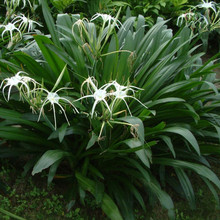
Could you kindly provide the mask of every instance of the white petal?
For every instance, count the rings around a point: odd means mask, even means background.
[[[93,118],[93,116],[95,108],[99,101],[97,100],[96,100],[93,105],[91,114],[91,118]]]

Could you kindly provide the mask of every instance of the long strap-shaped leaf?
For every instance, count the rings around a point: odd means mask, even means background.
[[[65,63],[59,56],[49,49],[46,45],[49,44],[49,45],[52,44],[53,46],[53,42],[50,39],[45,36],[41,36],[39,35],[34,37],[45,59],[48,63],[49,65],[51,70],[50,75],[51,79],[56,80],[60,75],[65,65]],[[66,80],[63,82],[69,82],[70,80],[70,78],[67,69],[66,69],[63,76],[63,80]],[[44,73],[47,74],[49,73]]]
[[[50,10],[48,6],[47,0],[43,0],[41,1],[42,5],[42,9],[45,21],[47,25],[49,31],[51,35],[51,39],[52,38],[54,43],[58,46],[60,47],[61,46],[57,32],[57,30],[56,30],[52,15],[51,16]]]
[[[104,193],[101,205],[102,210],[103,210],[108,217],[112,220],[123,220],[123,219],[118,209],[118,208],[112,199],[105,193]],[[77,171],[75,175],[78,181],[80,186],[85,190],[89,191],[91,193],[95,196],[96,188],[96,186],[95,182],[90,179],[85,177],[81,174],[78,172]]]
[[[217,177],[215,173],[205,166],[203,165],[190,162],[185,161],[177,160],[166,158],[154,158],[153,160],[153,164],[159,164],[169,166],[171,166],[175,168],[183,168],[190,169],[197,173],[199,175],[206,178],[212,182],[220,189],[220,181],[218,177]]]

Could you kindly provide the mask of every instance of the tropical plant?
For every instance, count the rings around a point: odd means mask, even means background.
[[[192,33],[197,34],[199,34],[200,39],[202,40],[203,44],[204,51],[206,51],[208,47],[209,35],[212,36],[213,34],[215,38],[219,38],[220,22],[220,4],[218,4],[212,1],[208,2],[203,0],[201,3],[194,6],[189,7],[184,13],[179,16],[177,20],[177,24],[178,26],[185,25],[189,26],[192,30]]]
[[[185,197],[192,208],[195,208],[195,196],[190,179],[195,173],[202,178],[212,192],[218,204],[218,196],[213,184],[220,189],[220,181],[212,171],[206,155],[219,154],[219,137],[220,129],[219,106],[219,96],[213,69],[219,65],[212,62],[219,54],[203,65],[201,61],[202,53],[197,54],[195,44],[187,27],[182,28],[174,35],[163,19],[158,18],[157,22],[151,29],[146,31],[145,18],[141,16],[127,18],[123,24],[118,20],[119,12],[115,18],[105,14],[96,14],[92,20],[80,19],[79,15],[58,14],[55,25],[46,2],[42,0],[42,11],[51,36],[35,35],[34,40],[25,47],[9,53],[5,52],[0,61],[1,74],[0,123],[0,138],[7,140],[7,144],[0,147],[0,157],[7,157],[29,155],[29,159],[24,167],[26,173],[32,169],[32,176],[48,168],[48,185],[55,178],[61,178],[69,182],[69,194],[71,198],[77,198],[83,203],[87,192],[91,193],[105,213],[111,219],[134,219],[133,206],[137,205],[146,211],[146,204],[153,205],[157,198],[167,210],[170,218],[174,218],[174,205],[164,186],[168,185]],[[57,104],[61,111],[56,110]]]

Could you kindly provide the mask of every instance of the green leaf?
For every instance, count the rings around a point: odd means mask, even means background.
[[[87,145],[86,150],[90,149],[95,143],[98,139],[98,136],[93,132],[92,131],[92,136],[89,141]]]
[[[67,65],[65,65],[58,78],[57,79],[56,83],[55,83],[53,88],[52,88],[51,92],[53,92],[59,84],[62,79],[63,76],[66,70]]]
[[[94,196],[96,200],[96,204],[101,204],[101,203],[103,199],[104,193],[104,188],[105,190],[104,185],[104,184],[98,181],[96,181],[95,184],[95,192]]]
[[[126,117],[122,117],[117,119],[117,120],[126,122],[134,126],[137,130],[138,137],[140,140],[142,144],[143,145],[145,141],[144,134],[144,127],[143,123],[139,118],[132,116],[128,116]]]
[[[20,65],[22,64],[25,65],[25,69],[27,69],[27,72],[32,74],[36,77],[43,77],[45,81],[50,79],[48,75],[46,74],[45,73],[46,70],[35,60],[30,56],[29,55],[19,51],[18,52],[14,52],[12,56],[13,57],[17,60]]]
[[[174,220],[175,219],[174,206],[173,202],[171,198],[167,193],[160,189],[160,187],[152,181],[150,182],[145,182],[145,183],[150,189],[155,196],[156,194],[156,196],[160,202],[162,206],[168,210],[168,214],[170,219]]]
[[[151,107],[157,105],[172,102],[170,103],[177,102],[185,102],[185,100],[181,98],[170,97],[168,98],[158,99],[149,103],[149,104],[146,105],[149,107]]]
[[[54,144],[52,142],[48,141],[42,137],[40,138],[38,137],[40,136],[35,133],[25,129],[20,126],[21,127],[16,127],[0,126],[0,138],[2,138],[8,140],[13,140],[17,141],[26,142],[34,144],[41,145],[45,146],[45,144],[48,146],[54,146]]]
[[[217,192],[213,186],[209,181],[210,180],[205,179],[207,178],[202,178],[204,182],[205,182],[212,193],[214,197],[217,204],[216,204],[218,209],[220,209],[220,205],[219,196]]]
[[[72,135],[72,134],[77,135],[85,135],[83,136],[87,135],[86,131],[81,127],[77,126],[70,126],[72,127],[67,127],[66,129],[65,136]],[[53,131],[48,138],[48,140],[59,138],[59,129],[58,129],[54,131]]]
[[[150,168],[150,164],[149,159],[151,160],[151,154],[149,154],[149,153],[146,149],[142,149],[134,152],[136,153],[136,154],[143,163],[149,168]],[[134,138],[132,139],[128,139],[124,141],[123,142],[129,146],[131,148],[135,148],[139,147],[143,145],[141,141],[138,139]]]
[[[214,155],[219,154],[220,156],[220,145],[212,144],[202,144],[200,145],[201,153],[204,154],[212,154]]]
[[[48,45],[52,44],[53,46],[53,42],[50,39],[45,36],[41,35],[36,35],[34,37],[45,59],[48,63],[52,71],[50,74],[51,79],[56,80],[59,78],[61,72],[63,71],[66,64],[65,63],[61,58],[47,47],[45,45],[50,44]],[[65,83],[70,81],[69,73],[68,72],[66,68],[63,74],[63,81],[61,82],[65,82]]]
[[[50,132],[47,127],[46,127],[43,125],[36,122],[31,122],[33,121],[28,120],[25,118],[26,114],[22,114],[17,111],[6,108],[0,108],[0,118],[3,119],[9,120],[13,123],[17,123],[27,125],[37,129],[44,132],[44,133],[48,133]]]
[[[58,133],[60,144],[62,142],[66,134],[67,129],[68,125],[67,123],[63,123],[62,126],[58,129],[59,135]]]
[[[96,176],[99,177],[99,178],[104,180],[104,177],[100,171],[95,167],[91,164],[90,164],[88,168],[91,173]]]
[[[175,168],[176,173],[179,179],[181,185],[186,197],[189,202],[192,209],[195,209],[196,208],[195,201],[195,196],[194,191],[192,187],[191,183],[188,177],[184,171],[183,169],[179,168]]]
[[[159,135],[158,137],[162,139],[167,145],[172,153],[174,158],[176,157],[176,155],[173,144],[172,143],[171,138],[167,136],[163,135]]]
[[[50,33],[54,43],[58,46],[61,46],[60,43],[57,31],[55,27],[55,26],[52,15],[51,16],[51,11],[49,7],[48,6],[47,0],[43,0],[41,1],[42,7],[42,9],[45,21],[47,25],[47,27]]]
[[[59,160],[55,162],[55,163],[51,165],[48,175],[48,180],[47,178],[48,187],[50,185],[56,173],[57,169],[60,164],[62,160],[62,159]]]
[[[188,129],[180,127],[169,127],[171,128],[167,128],[163,130],[163,132],[174,133],[178,134],[180,135],[188,141],[193,147],[198,154],[199,156],[200,154],[200,149],[197,141],[194,136]]]
[[[154,158],[153,160],[153,164],[160,164],[168,166],[171,166],[175,168],[186,168],[192,170],[198,174],[199,175],[206,178],[212,182],[220,189],[220,181],[214,172],[210,170],[210,169],[203,165],[193,163],[185,161],[171,159],[165,158]]]
[[[101,204],[101,207],[102,209],[108,217],[112,220],[123,220],[123,219],[116,205],[112,199],[105,193],[104,193]],[[77,171],[75,175],[80,185],[83,189],[88,191],[94,195],[95,197],[95,190],[96,186],[95,182],[90,179],[85,177],[78,172]]]
[[[56,162],[62,159],[66,156],[70,156],[70,154],[64,151],[60,150],[49,150],[45,152],[35,165],[32,172],[32,175],[36,175],[34,174],[38,173],[54,164]]]
[[[108,152],[115,153],[133,153],[143,149],[147,149],[151,147],[152,146],[156,145],[159,142],[157,141],[152,141],[145,143],[145,144],[138,147],[133,147],[129,149],[120,149],[116,150],[108,149]],[[115,147],[124,143],[126,143],[126,139],[125,141],[120,142],[114,145],[114,147]]]
[[[159,123],[159,124],[152,128],[148,128],[148,127],[144,130],[146,130],[146,135],[149,130],[150,133],[159,131],[163,130],[166,126],[166,123],[163,121]]]

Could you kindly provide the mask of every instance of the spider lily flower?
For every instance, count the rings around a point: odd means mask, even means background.
[[[4,79],[1,84],[0,87],[1,88],[3,86],[2,92],[4,97],[6,101],[9,101],[10,97],[11,90],[13,86],[17,87],[17,89],[21,92],[22,87],[25,87],[27,91],[28,97],[30,93],[30,89],[28,83],[28,82],[32,82],[36,87],[37,82],[33,79],[31,77],[23,76],[19,75],[22,74],[27,74],[26,72],[20,71],[14,76],[9,78]],[[7,99],[6,98],[4,92],[5,94],[5,90],[8,86],[9,87]],[[6,83],[3,87],[4,82],[6,82]]]
[[[21,16],[16,16],[12,21],[14,25],[20,22],[18,29],[21,29],[23,25],[26,28],[28,25],[28,32],[29,32],[34,30],[34,24],[38,25],[39,26],[43,27],[42,25],[37,22],[26,17],[25,16],[24,14],[21,14]]]
[[[111,95],[115,96],[114,100],[113,100],[111,108],[111,113],[113,110],[113,108],[115,104],[116,100],[120,99],[123,100],[128,110],[130,115],[132,116],[132,114],[128,105],[125,99],[126,98],[131,98],[137,101],[143,106],[146,108],[148,107],[146,106],[139,100],[135,97],[134,96],[134,95],[137,89],[138,90],[144,90],[142,89],[134,86],[128,85],[129,86],[125,86],[118,84],[115,80],[112,84],[114,85],[115,89],[115,91],[110,93],[112,94]],[[133,96],[129,95],[126,94],[130,91],[133,93]]]
[[[111,24],[112,21],[114,23],[115,21],[115,25],[119,30],[119,25],[122,26],[122,24],[119,20],[115,18],[110,15],[106,14],[96,13],[96,14],[92,16],[91,21],[93,21],[100,17],[101,17],[105,25],[106,22],[108,22],[108,26],[112,25]]]
[[[104,103],[111,114],[110,106],[109,108],[109,106],[106,100],[106,99],[110,94],[106,91],[112,84],[113,83],[108,83],[104,85],[98,89],[94,82],[94,78],[90,77],[84,81],[81,87],[81,91],[82,89],[84,84],[87,83],[87,85],[88,89],[94,94],[88,95],[86,95],[76,100],[76,101],[81,100],[87,98],[93,98],[95,101],[93,105],[91,113],[91,117],[93,117],[96,106],[99,102],[104,102]]]
[[[17,7],[18,5],[19,7],[19,5],[21,1],[21,0],[4,0],[4,4],[8,4],[9,1],[10,3],[11,4]],[[31,4],[29,0],[22,0],[23,3],[23,9],[26,5],[26,2],[28,2],[31,7]]]
[[[10,32],[11,42],[13,39],[13,35],[12,34],[14,30],[18,31],[21,37],[21,32],[18,28],[17,29],[13,23],[9,23],[6,25],[0,25],[0,28],[4,28],[4,30],[1,35],[3,40],[4,40],[3,37],[5,33],[5,32],[9,31]]]
[[[45,104],[46,105],[50,103],[52,107],[53,110],[54,122],[55,131],[57,127],[56,113],[55,108],[55,104],[58,105],[63,113],[68,124],[69,125],[70,125],[69,121],[65,112],[65,110],[61,104],[60,105],[60,100],[62,100],[68,103],[73,107],[73,111],[79,113],[76,107],[66,98],[62,97],[57,94],[60,90],[66,89],[70,89],[71,88],[67,88],[63,87],[65,88],[61,88],[54,92],[49,92],[48,90],[41,88],[38,89],[46,92],[47,94],[47,96],[43,102],[42,106],[41,106],[39,115],[38,120],[39,121],[41,117]]]
[[[177,26],[181,26],[183,23],[183,21],[187,22],[191,20],[195,15],[195,13],[189,12],[187,13],[185,13],[181,15],[177,18],[177,23],[176,24]]]
[[[206,2],[203,0],[202,1],[202,3],[197,5],[196,7],[201,8],[207,9],[206,10],[210,8],[216,13],[215,3],[216,5],[216,3],[212,1],[210,2]]]

